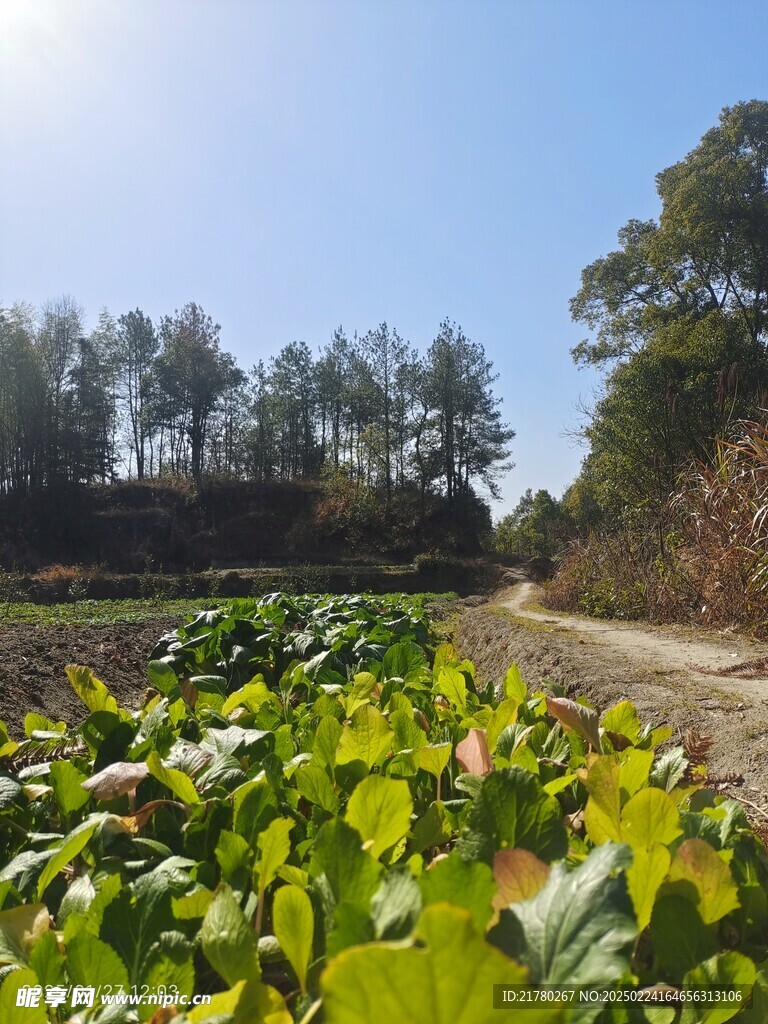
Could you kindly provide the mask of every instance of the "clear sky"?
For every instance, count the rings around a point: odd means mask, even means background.
[[[103,305],[116,315],[138,306],[155,319],[194,299],[222,325],[222,343],[246,369],[294,339],[321,346],[338,324],[362,332],[384,320],[424,351],[445,316],[458,321],[496,363],[505,417],[518,432],[499,516],[528,487],[559,493],[577,473],[582,453],[563,433],[577,422],[576,403],[590,397],[596,377],[573,366],[568,350],[586,334],[569,320],[567,300],[578,289],[580,268],[615,246],[616,231],[627,219],[658,214],[653,175],[689,152],[726,104],[768,96],[768,6],[760,0],[646,0],[600,3],[587,0],[47,0],[0,0],[0,301],[35,303],[68,292],[84,305],[92,325]]]

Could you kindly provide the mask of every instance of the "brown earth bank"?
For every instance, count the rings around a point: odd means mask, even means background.
[[[694,728],[714,739],[707,761],[711,778],[734,781],[727,791],[745,801],[764,822],[768,811],[768,645],[734,635],[713,633],[681,627],[654,627],[632,623],[617,623],[547,612],[535,604],[541,591],[528,580],[495,595],[488,604],[463,612],[457,627],[457,641],[463,655],[472,659],[482,680],[501,682],[508,667],[515,661],[529,685],[537,686],[544,678],[563,685],[571,697],[584,696],[602,711],[625,699],[634,702],[642,721],[674,726],[678,743],[683,729]]]
[[[293,561],[321,563],[388,564],[409,563],[418,553],[436,550],[460,556],[478,556],[481,551],[479,536],[491,529],[489,506],[473,497],[459,513],[441,494],[423,494],[415,487],[395,490],[389,502],[383,493],[342,482],[335,485],[315,480],[265,481],[206,479],[199,488],[184,478],[163,477],[152,481],[120,481],[104,486],[60,485],[24,494],[0,495],[0,567],[33,572],[53,564],[100,565],[112,572],[137,573],[149,566],[174,573],[202,571],[212,566],[229,567],[288,564]]]
[[[0,716],[16,739],[22,736],[25,715],[31,711],[43,714],[54,721],[63,720],[69,725],[81,722],[88,713],[67,680],[65,666],[72,663],[88,665],[126,707],[137,708],[148,685],[146,670],[150,653],[162,634],[179,626],[179,619],[165,616],[139,623],[119,623],[83,626],[37,626],[26,624],[0,626]]]

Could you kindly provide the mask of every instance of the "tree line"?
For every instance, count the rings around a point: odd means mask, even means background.
[[[26,492],[61,484],[106,484],[125,478],[143,480],[168,475],[190,477],[199,485],[207,475],[263,481],[318,478],[323,473],[339,473],[363,487],[381,489],[389,503],[395,490],[416,487],[422,496],[441,491],[452,508],[460,508],[481,484],[495,495],[499,476],[508,467],[509,445],[515,434],[504,422],[493,386],[497,378],[481,344],[471,341],[455,323],[445,320],[423,355],[384,322],[361,337],[338,328],[316,356],[305,342],[290,342],[275,356],[244,371],[220,345],[221,327],[194,301],[155,323],[139,308],[116,317],[102,309],[96,328],[86,333],[84,310],[68,295],[35,309],[22,303],[0,310],[0,493]]]

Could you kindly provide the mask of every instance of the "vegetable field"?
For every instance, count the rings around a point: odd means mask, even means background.
[[[89,715],[76,729],[31,713],[20,744],[0,730],[0,1020],[4,1024],[160,1022],[383,1024],[482,1024],[518,1018],[529,1024],[685,1024],[768,1021],[768,858],[738,803],[707,791],[697,759],[671,743],[671,728],[644,726],[628,701],[601,714],[556,689],[530,690],[512,665],[499,692],[478,682],[472,665],[435,634],[421,601],[402,597],[296,597],[274,594],[200,614],[160,639],[147,668],[150,690],[140,711],[126,711],[87,667],[70,665],[66,675]],[[642,993],[647,1002],[567,1004],[543,1000],[522,1010],[494,1009],[494,986],[566,984]],[[732,998],[704,1008],[694,995],[713,985],[734,986]],[[102,999],[120,992],[153,996],[130,1007]],[[90,1007],[76,1001],[75,992],[92,987],[98,996]],[[39,988],[44,997],[30,1003],[23,994]]]

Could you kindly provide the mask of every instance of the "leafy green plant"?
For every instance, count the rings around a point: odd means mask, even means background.
[[[77,729],[30,714],[19,744],[0,731],[0,1008],[13,1023],[19,985],[92,984],[171,990],[182,1022],[228,1021],[423,1022],[494,1022],[493,984],[586,984],[604,987],[666,985],[681,991],[708,983],[745,985],[746,1002],[706,1011],[703,1021],[758,1020],[768,997],[768,860],[738,803],[706,790],[682,747],[666,748],[672,730],[645,726],[627,701],[601,715],[589,705],[527,688],[513,666],[498,699],[448,643],[436,644],[422,603],[406,598],[269,596],[200,614],[161,640],[147,670],[154,689],[140,711],[126,711],[87,667],[69,666],[68,680],[90,713]],[[579,1010],[548,1004],[528,1012],[538,1024],[587,1020],[605,1024],[646,1020],[694,1024],[689,1010],[672,1006],[629,1017],[608,1004]],[[52,1021],[100,1019],[101,1007],[83,1010],[66,1002],[48,1015]],[[190,1008],[183,1001],[191,993],[210,993],[212,1004]],[[151,1006],[130,1011],[150,1018]]]

